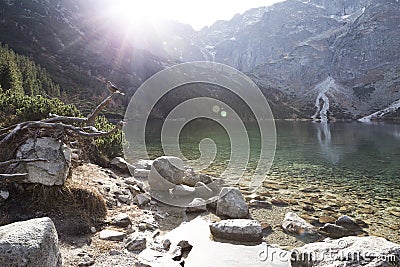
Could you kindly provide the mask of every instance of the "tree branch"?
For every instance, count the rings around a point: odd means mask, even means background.
[[[13,174],[0,174],[0,178],[4,179],[21,180],[25,179],[28,175],[28,173],[17,173]]]
[[[60,116],[55,114],[51,114],[51,112],[49,115],[51,118],[43,120],[42,121],[42,122],[51,123],[61,122],[70,124],[71,123],[85,123],[87,122],[87,118],[72,117],[64,116]]]
[[[0,162],[0,167],[3,166],[4,166],[16,163],[27,162],[25,163],[40,161],[46,161],[48,160],[44,159],[38,158],[40,159],[14,159],[2,162]]]
[[[114,92],[106,98],[96,107],[92,113],[88,115],[87,120],[87,125],[94,125],[95,119],[106,106],[110,103],[111,99],[116,93]]]

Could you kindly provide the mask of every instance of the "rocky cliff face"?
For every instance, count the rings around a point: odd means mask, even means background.
[[[248,74],[260,87],[269,100],[277,117],[357,118],[385,108],[400,98],[400,51],[400,3],[396,0],[288,0],[269,7],[256,8],[235,16],[229,21],[220,21],[199,31],[193,30],[190,26],[174,22],[140,25],[126,30],[126,25],[103,16],[100,7],[102,1],[60,0],[16,1],[1,1],[0,41],[7,43],[18,52],[31,55],[50,70],[65,87],[81,88],[85,92],[95,83],[93,77],[107,76],[133,92],[147,78],[159,70],[176,63],[198,60],[210,60],[230,65]]]

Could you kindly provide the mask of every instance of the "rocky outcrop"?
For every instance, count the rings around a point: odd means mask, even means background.
[[[303,246],[292,251],[291,263],[293,267],[298,267],[341,266],[353,267],[364,266],[374,267],[383,266],[400,266],[400,245],[388,241],[380,237],[370,236],[368,237],[346,237],[336,240],[327,240],[324,242],[311,243]]]
[[[216,215],[231,218],[248,218],[249,214],[249,210],[245,200],[243,196],[240,191],[236,188],[230,187],[223,187],[219,195],[219,198],[217,202]]]
[[[33,267],[40,266],[53,267],[62,265],[58,244],[58,236],[54,224],[50,218],[41,218],[26,221],[13,223],[0,227],[0,266],[16,266]]]
[[[232,220],[223,220],[219,222],[214,223],[210,225],[210,230],[214,237],[214,238],[218,238],[227,240],[243,242],[261,242],[262,236],[262,228],[259,222],[254,220],[244,219],[234,219]]]
[[[28,183],[36,183],[48,186],[59,185],[63,185],[69,174],[71,162],[71,149],[67,147],[59,140],[48,137],[44,137],[40,138],[31,138],[19,147],[16,155],[17,159],[23,159],[38,160],[36,161],[23,163],[21,168],[19,168],[19,172],[28,173],[27,178],[21,182]]]

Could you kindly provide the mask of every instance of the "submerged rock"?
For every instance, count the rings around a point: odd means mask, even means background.
[[[311,266],[315,267],[330,266],[342,266],[351,267],[366,266],[370,267],[387,266],[400,266],[400,245],[388,241],[383,238],[373,236],[365,237],[351,237],[346,237],[335,240],[328,240],[321,242],[311,243],[295,249],[292,252],[291,263],[293,267],[307,267]]]
[[[308,236],[317,235],[317,229],[312,225],[300,217],[296,214],[292,212],[288,212],[285,216],[283,221],[282,224],[282,228],[287,232],[293,234],[301,235],[305,236],[306,235]]]
[[[339,238],[348,236],[353,235],[353,232],[352,232],[345,228],[341,226],[329,223],[328,223],[323,226],[324,227],[319,228],[319,231],[323,234],[329,237],[334,238]]]
[[[25,266],[29,267],[44,266],[62,266],[61,255],[59,251],[58,240],[58,236],[54,224],[50,218],[44,217],[46,218],[34,219],[10,224],[0,227],[0,266]]]
[[[244,198],[240,191],[238,189],[231,187],[223,187],[219,195],[219,198],[217,202],[216,214],[219,216],[225,216],[231,218],[248,218],[249,214],[249,210]]]
[[[243,219],[231,219],[227,220],[223,220],[219,222],[214,223],[210,225],[210,230],[214,237],[217,238],[234,241],[251,242],[261,242],[262,238],[262,228],[259,222],[255,220]]]
[[[344,215],[343,215],[336,220],[335,224],[339,226],[341,226],[351,231],[360,231],[363,229],[356,223],[357,222],[348,216]]]

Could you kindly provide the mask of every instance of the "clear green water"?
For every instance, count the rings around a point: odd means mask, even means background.
[[[333,123],[325,124],[309,122],[276,121],[277,137],[277,145],[274,161],[268,178],[281,177],[308,182],[315,182],[319,184],[330,184],[336,186],[351,186],[362,193],[373,196],[377,194],[381,196],[400,199],[400,124],[364,124],[355,122],[349,123]],[[230,158],[231,146],[228,134],[216,122],[204,121],[193,121],[183,128],[180,138],[180,147],[183,154],[189,159],[194,160],[200,156],[199,143],[203,138],[212,138],[216,144],[218,152],[214,163],[204,171],[217,176],[222,172]],[[148,125],[148,133],[146,137],[148,152],[154,158],[164,154],[160,142],[160,128],[163,122],[155,121]],[[260,135],[256,124],[249,124],[248,129],[250,140],[250,160],[245,172],[249,177],[257,164],[260,148]],[[235,151],[236,154],[242,151]]]
[[[271,192],[273,197],[294,200],[298,203],[292,206],[293,211],[318,217],[325,215],[336,217],[344,214],[367,221],[370,226],[367,231],[371,234],[383,236],[394,242],[400,242],[400,124],[379,123],[369,124],[350,122],[346,123],[342,122],[325,124],[309,122],[276,121],[277,139],[276,153],[271,169],[266,175],[267,183],[274,182],[288,185],[287,189],[271,191],[266,183],[260,190]],[[179,138],[181,151],[188,160],[185,165],[194,167],[196,160],[200,155],[199,146],[200,141],[205,138],[210,138],[215,142],[217,149],[217,154],[213,163],[203,172],[218,176],[225,170],[231,154],[231,146],[229,137],[225,130],[215,122],[203,120],[198,120],[188,123],[183,129]],[[259,158],[261,138],[256,123],[246,125],[250,141],[250,159],[245,171],[245,177],[251,177]],[[148,122],[146,140],[148,152],[151,158],[155,158],[164,154],[160,141],[161,121]],[[300,188],[315,187],[320,189],[319,193],[304,193]],[[315,212],[308,213],[303,210],[304,205],[310,203],[316,208]],[[233,153],[241,153],[245,156],[247,149],[238,147]],[[168,137],[164,143],[165,147],[170,145]],[[167,122],[179,125],[183,122]],[[320,200],[315,203],[311,198]]]

